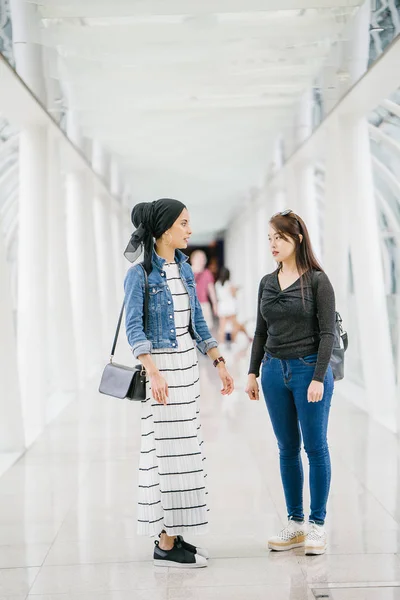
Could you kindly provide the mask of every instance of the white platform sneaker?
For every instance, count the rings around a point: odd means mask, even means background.
[[[276,536],[269,538],[268,543],[268,549],[276,551],[285,551],[304,546],[306,535],[305,522],[299,522],[289,519],[287,526]]]
[[[319,555],[324,554],[327,548],[327,535],[323,526],[313,523],[309,523],[308,531],[305,542],[305,555]]]

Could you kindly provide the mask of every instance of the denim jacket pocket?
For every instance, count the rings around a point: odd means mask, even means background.
[[[151,332],[157,331],[160,336],[162,332],[162,311],[163,295],[164,287],[157,285],[149,285],[149,329],[150,337],[152,337]]]

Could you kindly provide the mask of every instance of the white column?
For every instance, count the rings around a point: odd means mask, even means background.
[[[95,201],[95,209],[94,213],[95,219],[96,253],[98,264],[99,282],[100,296],[99,296],[102,318],[104,348],[104,352],[109,352],[111,346],[112,336],[116,327],[118,306],[115,283],[115,271],[114,252],[112,228],[112,214],[111,201],[110,197],[105,194],[96,194]],[[122,298],[123,292],[122,281],[120,281],[120,295],[118,299]]]
[[[286,206],[283,208],[291,208],[295,212],[301,214],[301,208],[299,196],[298,181],[299,177],[297,165],[289,164],[285,168],[285,188]]]
[[[48,325],[49,370],[51,387],[50,391],[66,398],[60,398],[61,403],[67,401],[70,394],[75,392],[77,388],[77,369],[69,269],[67,249],[66,220],[66,196],[64,176],[61,171],[60,149],[58,140],[49,134],[48,145],[48,202],[47,206],[48,232],[48,305],[47,317]],[[52,408],[50,412],[54,413],[56,400],[52,398],[51,402]]]
[[[67,236],[71,283],[71,288],[79,382],[82,387],[91,376],[98,374],[101,365],[104,361],[104,347],[102,339],[103,328],[102,322],[96,240],[94,229],[94,199],[95,193],[93,179],[90,172],[76,169],[69,172],[66,178],[67,202]],[[76,115],[71,112],[68,115],[67,131],[70,138],[77,147],[84,148],[89,141],[82,137]],[[92,153],[94,148],[89,148]]]
[[[109,195],[101,191],[95,191],[94,206],[94,219],[96,254],[98,269],[99,294],[102,324],[103,352],[107,354],[110,350],[117,317],[117,300],[115,284],[115,273],[114,250],[112,224],[113,214],[113,202]],[[110,182],[110,163],[109,156],[95,139],[92,148],[92,165],[94,170],[105,181]]]
[[[121,298],[123,293],[122,288],[123,281],[126,270],[126,260],[123,255],[123,253],[129,238],[124,241],[125,222],[124,224],[125,212],[122,201],[122,193],[123,189],[120,172],[116,160],[112,158],[110,164],[110,184],[111,194],[119,201],[113,203],[112,222],[112,236],[114,252],[114,266],[115,282],[117,298]]]
[[[269,215],[269,219],[274,214],[283,211],[286,207],[286,196],[284,188],[280,184],[276,184],[274,181],[272,186],[268,188],[268,196],[267,201],[270,214]],[[272,174],[278,173],[282,169],[283,165],[282,145],[283,145],[282,137],[280,135],[276,141],[274,150]]]
[[[369,411],[376,419],[392,429],[396,429],[396,402],[393,357],[391,345],[381,252],[379,223],[374,194],[374,189],[367,120],[350,116],[345,122],[346,139],[348,152],[346,157],[347,173],[348,197],[351,201],[351,251],[353,266],[361,351]]]
[[[256,208],[256,229],[257,233],[256,240],[257,238],[256,254],[257,256],[255,273],[256,283],[256,292],[257,292],[259,281],[267,272],[269,270],[270,264],[269,256],[268,229],[269,216],[265,195],[265,191],[260,193],[258,200],[258,204]],[[255,311],[255,302],[254,304],[254,308],[251,307],[253,314]]]
[[[85,385],[88,379],[98,371],[99,366],[104,358],[102,354],[102,331],[100,305],[100,296],[97,285],[97,267],[96,248],[94,240],[94,228],[92,187],[89,179],[90,175],[78,170],[67,175],[67,228],[68,250],[71,279],[71,288],[79,379],[81,387]]]
[[[130,238],[123,240],[123,233],[124,230],[122,222],[122,216],[123,212],[121,206],[115,207],[115,202],[111,215],[111,233],[112,239],[113,261],[114,284],[114,288],[117,299],[122,301],[123,295],[123,284],[126,268],[129,265],[123,255],[124,250]]]
[[[346,144],[347,132],[341,120],[336,118],[330,127],[327,138],[328,142],[326,146],[325,204],[324,225],[324,244],[323,265],[331,280],[335,290],[337,305],[344,319],[346,319],[345,311],[348,295],[349,258],[350,242],[350,222],[351,200],[348,189],[347,182],[349,174],[346,162]]]
[[[254,258],[257,251],[257,222],[256,224],[257,213],[254,196],[248,200],[243,222],[244,234],[244,241],[241,256],[241,262],[242,266],[241,273],[244,274],[243,280],[242,297],[242,320],[246,321],[254,317],[254,291],[257,287],[257,269]]]
[[[13,48],[17,72],[43,105],[45,105],[46,95],[45,82],[43,77],[42,46],[38,43],[40,36],[38,8],[34,3],[30,3],[25,0],[11,0],[10,5],[13,35]]]
[[[297,164],[295,171],[295,177],[298,193],[298,211],[306,224],[310,235],[313,247],[317,257],[321,258],[321,246],[318,204],[315,186],[315,179],[314,164],[307,159]],[[297,140],[298,144],[303,143],[312,133],[312,91],[310,87],[303,95],[300,102],[299,117],[297,131]]]
[[[305,222],[309,233],[314,251],[318,259],[321,259],[321,231],[319,219],[319,208],[317,198],[315,183],[315,178],[314,165],[304,164],[298,174],[298,181],[300,200],[300,215]]]
[[[20,169],[19,204],[18,260],[18,352],[23,410],[27,443],[29,444],[42,430],[46,422],[45,415],[46,400],[48,391],[47,384],[47,251],[47,173],[46,169],[47,143],[46,131],[41,128],[32,128],[21,132],[19,158]]]
[[[279,188],[275,190],[275,191],[273,199],[272,211],[270,211],[271,213],[269,216],[278,212],[282,212],[286,207],[287,202],[286,199],[286,195],[284,190],[280,188]]]
[[[0,453],[22,452],[25,446],[19,378],[17,359],[16,334],[10,284],[11,280],[7,263],[3,236],[0,230],[0,284],[1,288],[0,299],[0,330],[1,334],[0,355],[0,379],[3,392],[0,395]]]
[[[370,36],[370,26],[371,4],[371,0],[365,0],[358,10],[354,20],[353,26],[350,39],[351,41],[351,48],[348,62],[348,66],[351,83],[354,84],[363,76],[368,67]]]
[[[47,288],[47,263],[46,259],[47,227],[46,218],[47,204],[46,193],[47,189],[46,170],[47,147],[46,130],[33,126],[20,134],[20,183],[19,206],[18,259],[18,301],[17,342],[22,405],[26,438],[28,446],[42,430],[45,424],[45,411],[47,395],[47,327],[46,310]],[[10,4],[13,30],[13,45],[17,72],[40,101],[45,105],[46,95],[42,64],[42,48],[37,42],[39,38],[39,20],[37,7],[22,0],[12,0]]]

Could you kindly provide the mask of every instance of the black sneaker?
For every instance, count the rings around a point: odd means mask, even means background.
[[[207,560],[203,557],[186,550],[179,541],[175,540],[174,547],[168,551],[162,550],[159,546],[159,542],[155,540],[154,556],[154,566],[182,568],[199,568],[207,566]]]
[[[175,543],[180,543],[183,548],[196,555],[202,556],[203,557],[207,559],[209,558],[209,554],[207,550],[206,549],[194,546],[184,540],[183,536],[179,535],[176,538]],[[163,530],[162,531],[159,535],[161,538],[161,534],[166,532],[167,531]]]
[[[206,549],[194,546],[184,540],[184,538],[180,535],[178,535],[176,539],[181,543],[182,547],[191,552],[194,554],[201,556],[207,559],[209,558],[209,554],[207,550]]]

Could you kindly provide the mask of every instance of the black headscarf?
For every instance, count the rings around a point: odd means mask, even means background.
[[[171,227],[185,208],[184,204],[174,199],[164,198],[151,202],[146,202],[135,205],[131,214],[131,218],[133,225],[137,228],[133,233],[124,254],[127,259],[133,263],[140,255],[144,248],[144,263],[147,273],[151,273],[152,265],[153,238],[158,239]]]

